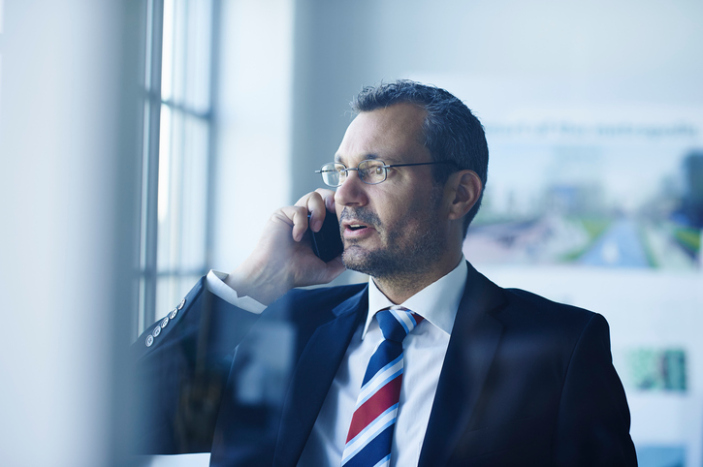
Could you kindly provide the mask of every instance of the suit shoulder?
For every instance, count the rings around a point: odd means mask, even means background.
[[[595,313],[591,311],[575,306],[554,301],[540,295],[521,289],[512,288],[508,289],[504,289],[508,297],[509,303],[515,305],[520,305],[526,308],[538,310],[547,313],[565,313],[572,316],[580,316],[586,319],[590,319]]]
[[[604,317],[596,313],[576,306],[556,302],[534,293],[519,289],[504,289],[507,302],[501,314],[506,318],[520,322],[527,322],[547,328],[568,329],[582,329],[590,322],[608,325]]]
[[[591,352],[595,349],[610,349],[610,335],[608,323],[603,316],[585,309],[556,302],[533,293],[517,289],[506,289],[505,294],[507,300],[502,308],[495,313],[494,317],[502,323],[506,342],[520,343],[516,350],[516,355],[529,356],[530,361],[557,362],[557,366],[565,374],[576,349],[581,348]]]

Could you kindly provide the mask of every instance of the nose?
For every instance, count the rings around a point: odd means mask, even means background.
[[[348,171],[344,182],[337,189],[335,195],[335,203],[342,206],[365,206],[368,202],[368,196],[366,192],[368,185],[361,181],[358,174],[358,171]]]

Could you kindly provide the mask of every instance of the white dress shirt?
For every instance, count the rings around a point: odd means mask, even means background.
[[[403,340],[404,356],[404,373],[399,408],[393,440],[391,459],[391,466],[417,466],[429,419],[441,369],[437,362],[443,362],[459,304],[463,295],[468,269],[463,257],[457,267],[449,273],[413,296],[400,305],[422,316],[424,320]],[[393,305],[370,278],[369,285],[369,307],[365,324],[359,327],[353,336],[343,360],[337,372],[299,461],[298,466],[339,466],[353,412],[366,368],[372,354],[384,338],[375,316],[376,312]],[[226,275],[212,271],[207,276],[207,288],[223,299],[246,310],[260,313],[264,306],[248,297],[240,297],[222,281]]]

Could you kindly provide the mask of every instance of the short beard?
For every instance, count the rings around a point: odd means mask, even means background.
[[[406,225],[394,226],[394,230],[388,234],[386,248],[380,250],[368,251],[361,248],[352,241],[347,243],[342,257],[345,267],[371,276],[384,282],[404,283],[411,282],[417,277],[426,274],[431,265],[440,258],[445,248],[443,244],[445,238],[440,231],[436,217],[429,216],[422,220],[420,227],[425,226],[424,231],[415,233],[413,244],[408,244],[406,240],[399,239],[410,227]],[[383,227],[378,216],[374,213],[358,209],[348,212],[346,207],[341,216],[341,221],[345,217],[352,218],[368,224],[378,229]],[[435,213],[441,200],[441,193],[434,190],[431,196],[429,212]]]

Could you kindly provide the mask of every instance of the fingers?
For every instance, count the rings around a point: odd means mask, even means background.
[[[322,226],[325,217],[328,211],[335,212],[334,205],[334,191],[320,188],[315,191],[316,192],[309,193],[299,199],[294,206],[305,207],[311,215],[310,220],[311,228],[314,232],[318,232]]]
[[[292,224],[292,236],[295,242],[299,242],[308,228],[307,208],[300,206],[288,206],[280,209],[279,212],[283,214],[283,218],[279,218],[288,224]],[[275,213],[273,217],[276,217]]]
[[[319,232],[328,210],[334,212],[334,191],[323,189],[319,189],[314,192],[308,194],[299,199],[294,206],[289,206],[281,208],[273,217],[292,225],[292,238],[297,242],[301,241],[306,231],[310,228],[315,232]],[[310,213],[310,219],[308,222],[308,213]]]
[[[320,194],[325,202],[326,210],[335,213],[335,191],[323,188],[319,188],[314,191],[319,194]]]

